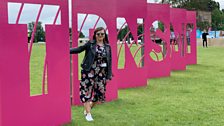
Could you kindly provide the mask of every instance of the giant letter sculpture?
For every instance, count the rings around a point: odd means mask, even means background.
[[[0,93],[0,125],[3,126],[44,126],[61,125],[59,124],[70,122],[71,118],[70,98],[69,71],[69,44],[68,37],[69,39],[68,26],[68,4],[66,0],[57,1],[53,0],[14,0],[10,1],[1,1],[0,5],[5,7],[1,8],[1,14],[3,13],[5,17],[0,17],[1,22],[0,27],[0,39],[1,37],[0,46]],[[22,3],[21,8],[22,11],[23,4],[27,2],[41,5],[41,9],[45,5],[56,5],[60,6],[62,20],[61,21],[61,25],[50,25],[46,26],[46,50],[48,70],[47,74],[48,78],[48,94],[41,95],[35,96],[30,96],[29,67],[29,62],[30,52],[28,52],[27,31],[27,25],[15,24],[8,24],[7,17],[7,2],[17,2]],[[18,20],[20,18],[18,15]]]
[[[0,126],[50,126],[59,125],[71,121],[69,73],[69,39],[68,0],[2,0],[0,3],[0,73]],[[170,9],[169,5],[147,4],[146,1],[132,0],[130,1],[126,0],[120,1],[116,0],[112,1],[98,0],[72,0],[72,33],[73,46],[77,46],[78,35],[77,26],[77,13],[95,14],[101,17],[106,23],[109,35],[109,40],[112,47],[113,71],[114,77],[107,87],[107,102],[118,98],[117,88],[125,88],[143,86],[147,84],[147,77],[152,78],[157,77],[170,76],[170,70],[186,70],[186,64],[197,64],[196,51],[196,16],[195,12],[187,11],[183,9]],[[48,89],[48,93],[36,96],[30,96],[30,73],[29,66],[32,49],[32,43],[28,49],[27,36],[27,25],[19,24],[20,17],[25,3],[40,5],[39,13],[36,20],[37,24],[43,6],[48,5],[55,5],[59,6],[58,12],[54,22],[55,23],[60,12],[61,16],[61,25],[50,25],[46,25],[46,56],[45,69],[47,65]],[[125,69],[117,70],[117,38],[116,17],[125,17],[136,44],[138,40],[137,31],[137,18],[144,18],[144,54],[141,59],[145,58],[144,66],[139,68],[136,64],[127,44],[125,44]],[[165,50],[162,61],[154,61],[149,55],[152,51],[156,54],[161,52],[162,48],[154,43],[150,38],[150,25],[157,20],[163,22],[165,27],[164,33],[158,30],[155,34],[162,39],[165,44],[163,45]],[[78,60],[77,56],[73,55],[73,104],[80,105],[79,94],[78,66]],[[15,2],[21,4],[17,18],[16,24],[9,24],[8,19],[7,6],[8,2]],[[187,47],[185,36],[185,23],[190,23],[195,26],[191,34],[191,53],[186,53]],[[178,51],[173,47],[176,45],[171,45],[171,50],[169,41],[170,33],[170,22],[172,23],[177,40]],[[143,45],[135,51],[137,52]]]
[[[186,48],[187,46],[185,38],[186,35],[185,34],[186,30],[185,32],[186,15],[186,10],[182,9],[171,8],[171,24],[173,24],[173,26],[174,32],[176,37],[177,45],[172,45],[171,48],[172,52],[171,57],[171,69],[174,70],[186,70]],[[178,46],[178,51],[176,51],[175,46]]]
[[[77,28],[77,14],[80,13],[95,14],[101,17],[105,22],[107,26],[107,28],[109,32],[109,38],[110,44],[112,48],[112,61],[113,63],[112,70],[115,75],[117,74],[116,70],[117,66],[115,63],[117,62],[116,51],[117,47],[116,40],[116,1],[95,0],[94,1],[90,0],[84,0],[86,1],[80,0],[73,0],[72,5],[73,15],[73,26],[72,30],[74,34],[73,35],[73,46],[77,46],[78,35]],[[107,84],[106,100],[109,101],[116,99],[117,99],[117,85],[116,80],[117,76],[115,76],[108,86]],[[80,105],[79,92],[79,83],[78,76],[74,74],[73,81],[73,103],[77,105]],[[78,73],[78,68],[77,64],[78,64],[77,60],[77,56],[74,56],[74,60],[75,59],[73,64],[74,68],[73,69],[73,73]]]
[[[193,24],[193,29],[191,29],[192,31],[190,33],[190,53],[187,53],[186,56],[186,61],[188,65],[195,64],[197,63],[197,47],[196,32],[196,28],[197,30],[196,25],[197,27],[196,22],[196,12],[194,11],[187,11],[187,23]]]
[[[168,4],[163,5],[159,4],[148,4],[147,7],[147,17],[145,27],[145,34],[147,34],[147,37],[145,37],[145,41],[146,61],[146,65],[148,73],[149,74],[147,74],[149,78],[156,78],[161,77],[170,76],[170,70],[171,72],[170,65],[171,67],[170,54],[170,45],[169,41],[170,35],[170,28],[169,30],[170,24],[170,9]],[[165,44],[163,45],[165,49],[166,47],[165,53],[163,56],[163,60],[161,61],[157,61],[153,60],[151,56],[149,56],[149,53],[154,51],[156,53],[154,54],[161,53],[162,51],[162,47],[151,40],[152,39],[150,36],[150,27],[154,21],[162,21],[164,24],[165,30],[163,33],[161,30],[157,30],[156,35],[160,37]]]
[[[124,44],[125,52],[125,62],[124,69],[119,69],[117,75],[118,77],[119,75],[118,82],[118,87],[121,88],[126,88],[142,86],[146,86],[147,84],[147,82],[146,71],[144,67],[137,67],[137,66],[128,46],[125,41],[127,40],[124,37],[124,42],[121,43]],[[131,33],[134,39],[134,41],[137,45],[138,41],[137,30],[138,26],[137,21],[138,18],[145,18],[146,6],[146,1],[133,0],[131,1],[127,0],[124,0],[117,2],[117,17],[123,17],[126,19],[126,23],[128,24],[130,31],[128,34]],[[136,51],[138,51],[144,46],[140,46],[138,50],[137,48]]]

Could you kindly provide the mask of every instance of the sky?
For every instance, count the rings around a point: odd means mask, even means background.
[[[23,10],[22,11],[21,16],[19,20],[19,24],[26,24],[32,21],[35,21],[39,10],[41,5],[39,4],[24,4]],[[42,11],[40,15],[40,21],[41,21],[45,24],[53,24],[54,19],[59,8],[59,6],[48,5],[44,5]],[[17,17],[19,10],[21,6],[21,4],[15,3],[8,3],[8,9],[9,7],[8,16],[9,14],[8,20],[10,24],[15,24],[16,22]],[[58,18],[56,24],[60,24],[60,13]]]
[[[214,0],[218,2],[219,2],[221,10],[222,9],[224,9],[224,0]]]
[[[38,10],[40,9],[40,5],[38,4],[25,4],[23,9],[22,12],[21,16],[19,20],[19,24],[27,24],[32,21],[36,21],[35,20],[38,14]],[[42,11],[40,15],[40,21],[44,24],[43,27],[46,24],[53,24],[56,14],[58,10],[59,6],[48,5],[44,5]],[[21,4],[19,3],[8,3],[8,7],[9,21],[10,24],[15,24],[16,20]],[[96,22],[98,18],[98,16],[94,15],[89,15],[83,28],[82,31],[87,37],[89,33],[88,30],[89,28],[93,28],[94,24],[93,22]],[[78,17],[78,30],[80,29],[82,22],[85,16],[85,14],[79,14]],[[122,18],[118,18],[117,21],[117,28],[119,28],[122,26],[125,21],[126,20]],[[102,27],[106,27],[106,25],[102,19],[100,17],[99,23],[98,21],[97,27],[102,26]],[[71,26],[71,0],[69,0],[69,14],[70,28]],[[215,0],[220,3],[221,10],[222,9],[224,9],[224,0]],[[61,24],[61,17],[59,12],[59,15],[57,19],[56,24],[59,25]],[[160,0],[147,0],[148,3],[154,3],[154,1],[160,2]],[[136,22],[141,23],[142,21],[142,19],[140,19]]]

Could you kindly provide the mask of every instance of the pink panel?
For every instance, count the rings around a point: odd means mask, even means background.
[[[2,95],[3,97],[2,90],[2,85],[3,85],[2,81],[2,77],[0,75],[0,126],[4,125],[2,123],[3,118],[2,105]],[[1,24],[5,23],[4,22],[4,16],[2,15],[5,15],[6,11],[5,12],[1,11],[0,10],[1,15],[0,16],[0,34],[2,30],[1,31],[2,27]],[[4,8],[5,3],[4,5],[1,1],[0,3],[0,9],[2,10],[6,10],[6,8]],[[0,47],[2,42],[1,34],[0,37]],[[1,74],[1,69],[0,71]],[[0,60],[1,62],[1,58]],[[0,67],[1,68],[1,65]]]
[[[70,97],[69,62],[69,49],[68,16],[68,5],[67,1],[53,2],[54,0],[50,2],[45,2],[48,3],[61,6],[61,14],[62,18],[61,24],[63,25],[57,26],[54,25],[50,26],[46,26],[46,50],[48,65],[48,95],[30,96],[29,67],[28,42],[27,44],[27,25],[20,25],[16,24],[14,25],[6,23],[9,21],[2,21],[0,25],[0,53],[5,55],[0,55],[0,78],[1,76],[0,85],[0,110],[1,114],[0,119],[0,126],[47,126],[58,125],[70,122],[71,118]],[[14,2],[18,2],[41,3],[46,4],[40,0],[31,0],[27,1],[12,1]],[[7,3],[0,1],[0,5],[7,5]],[[7,9],[5,8],[1,12],[7,13]],[[0,20],[5,20],[5,18],[1,18]]]
[[[116,76],[119,76],[118,81],[118,87],[121,88],[129,88],[133,87],[146,86],[147,84],[147,78],[146,69],[142,68],[137,68],[137,66],[131,53],[126,43],[125,45],[125,67],[126,68],[117,70],[119,71]]]
[[[38,4],[53,5],[61,5],[63,2],[60,0],[2,0],[5,2],[10,2],[23,3]],[[67,4],[67,1],[66,2]]]
[[[2,97],[1,96],[3,95],[1,91],[0,93],[0,126],[2,126],[2,122],[3,118],[2,113]],[[1,76],[0,79],[0,92],[2,89],[2,85],[3,85],[1,81]],[[1,39],[1,38],[0,37],[0,39]]]
[[[117,0],[117,15],[123,17],[129,17],[129,18],[133,17],[137,18],[138,17],[144,17],[146,13],[146,8],[147,0],[120,0],[122,1]],[[138,12],[143,12],[141,13]]]
[[[186,10],[182,9],[171,8],[171,24],[173,24],[173,26],[174,32],[176,37],[179,36],[183,35],[184,36],[183,41],[184,39],[184,43],[182,43],[182,40],[179,41],[178,46],[178,51],[175,51],[174,48],[170,48],[172,49],[171,60],[172,61],[171,65],[171,69],[174,70],[186,70],[186,46],[187,48],[185,33],[186,14]],[[181,37],[180,39],[182,39]],[[183,24],[185,25],[182,25]]]
[[[92,37],[94,34],[94,30],[96,29],[89,29],[89,39],[92,40],[93,39]]]
[[[161,77],[170,76],[170,70],[171,72],[170,66],[171,68],[170,51],[170,28],[169,30],[170,24],[170,5],[166,4],[148,4],[147,7],[147,16],[145,24],[145,34],[147,34],[147,37],[145,37],[145,50],[146,58],[145,58],[147,70],[148,72],[147,76],[150,78],[154,78]],[[156,32],[156,35],[160,37],[164,42],[165,40],[166,50],[166,55],[162,61],[154,61],[149,54],[153,49],[159,52],[163,49],[162,48],[150,39],[150,27],[153,25],[151,24],[155,21],[160,21],[165,25],[166,29],[164,32],[160,31]]]
[[[126,88],[142,86],[146,86],[147,84],[146,68],[145,70],[142,66],[142,68],[138,68],[131,53],[129,48],[127,44],[125,44],[125,65],[124,69],[119,69],[117,74],[115,75],[118,76],[119,76],[118,81],[118,88]],[[138,25],[137,22],[137,18],[145,18],[147,1],[143,0],[139,1],[140,0],[131,0],[133,1],[127,0],[123,0],[121,1],[119,0],[119,2],[117,2],[117,17],[124,17],[126,20],[128,26],[134,38],[134,40],[136,43],[138,39],[137,34],[137,29]]]
[[[194,25],[194,26],[190,35],[191,45],[191,53],[188,53],[186,54],[186,58],[187,64],[197,64],[197,47],[196,32],[196,26],[197,28],[196,21],[196,12],[194,11],[187,11],[187,23],[190,23]]]
[[[116,55],[117,51],[116,36],[117,31],[116,30],[116,15],[115,17],[116,11],[116,1],[95,0],[73,0],[72,3],[72,13],[73,11],[72,19],[75,19],[72,21],[73,27],[72,32],[74,33],[73,36],[73,47],[77,46],[78,34],[75,33],[79,32],[77,30],[77,14],[79,13],[94,14],[99,16],[104,20],[108,30],[109,34],[109,38],[110,44],[112,48],[112,59],[113,64],[112,69],[114,75],[118,74],[117,73],[117,59]],[[81,104],[79,96],[79,88],[78,71],[79,73],[78,69],[78,60],[77,55],[73,55],[73,100],[73,104],[77,105]],[[115,76],[111,82],[107,85],[106,100],[109,101],[117,99],[118,95],[117,86],[117,80],[118,76]],[[107,13],[110,12],[109,14]]]
[[[7,4],[3,4],[2,0],[0,3],[0,20],[1,18],[0,22],[2,24],[3,23],[7,23],[7,19],[8,19],[7,15],[7,11],[3,11],[3,10],[7,10]]]

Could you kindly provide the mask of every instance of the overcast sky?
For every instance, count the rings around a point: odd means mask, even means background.
[[[38,14],[39,8],[40,10],[40,5],[38,4],[25,4],[23,8],[21,16],[19,20],[19,24],[26,24],[32,21],[35,21]],[[44,5],[40,16],[40,21],[44,24],[53,24],[56,14],[58,10],[59,6],[48,5]],[[14,24],[15,24],[16,20],[21,4],[16,3],[8,3],[9,12],[8,10],[9,18],[9,23]],[[89,15],[87,19],[85,25],[84,23],[83,31],[86,36],[88,36],[88,30],[89,28],[93,28],[94,24],[94,22],[96,22],[98,18],[98,16],[94,15]],[[85,16],[85,14],[79,14],[78,19],[78,27],[80,28],[82,22]],[[121,26],[125,21],[126,20],[122,18],[118,18],[117,21],[117,27],[120,28]],[[101,26],[103,27],[107,27],[102,19],[100,19],[97,25],[97,27]],[[71,0],[69,0],[69,9],[70,27],[71,25],[71,3],[70,5]],[[224,0],[215,0],[220,3],[221,8],[224,9]],[[59,12],[59,14],[56,24],[60,24],[61,22],[61,17]],[[156,1],[154,0],[147,0],[148,3],[153,3]],[[142,19],[141,19],[137,21],[139,22],[137,23],[142,23]],[[158,3],[161,0],[157,0]]]
[[[223,9],[224,9],[224,0],[214,0],[220,3],[220,8]]]

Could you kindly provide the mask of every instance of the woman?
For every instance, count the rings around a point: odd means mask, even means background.
[[[86,43],[82,46],[75,48],[71,48],[70,50],[70,54],[76,54],[85,51],[85,55],[81,65],[82,69],[81,71],[80,92],[80,99],[83,104],[84,102],[84,111],[85,117],[87,121],[93,121],[93,119],[90,112],[91,112],[91,108],[98,102],[104,102],[105,100],[106,83],[108,83],[108,81],[112,79],[112,64],[111,49],[105,29],[101,27],[99,27],[94,31],[93,40]]]

